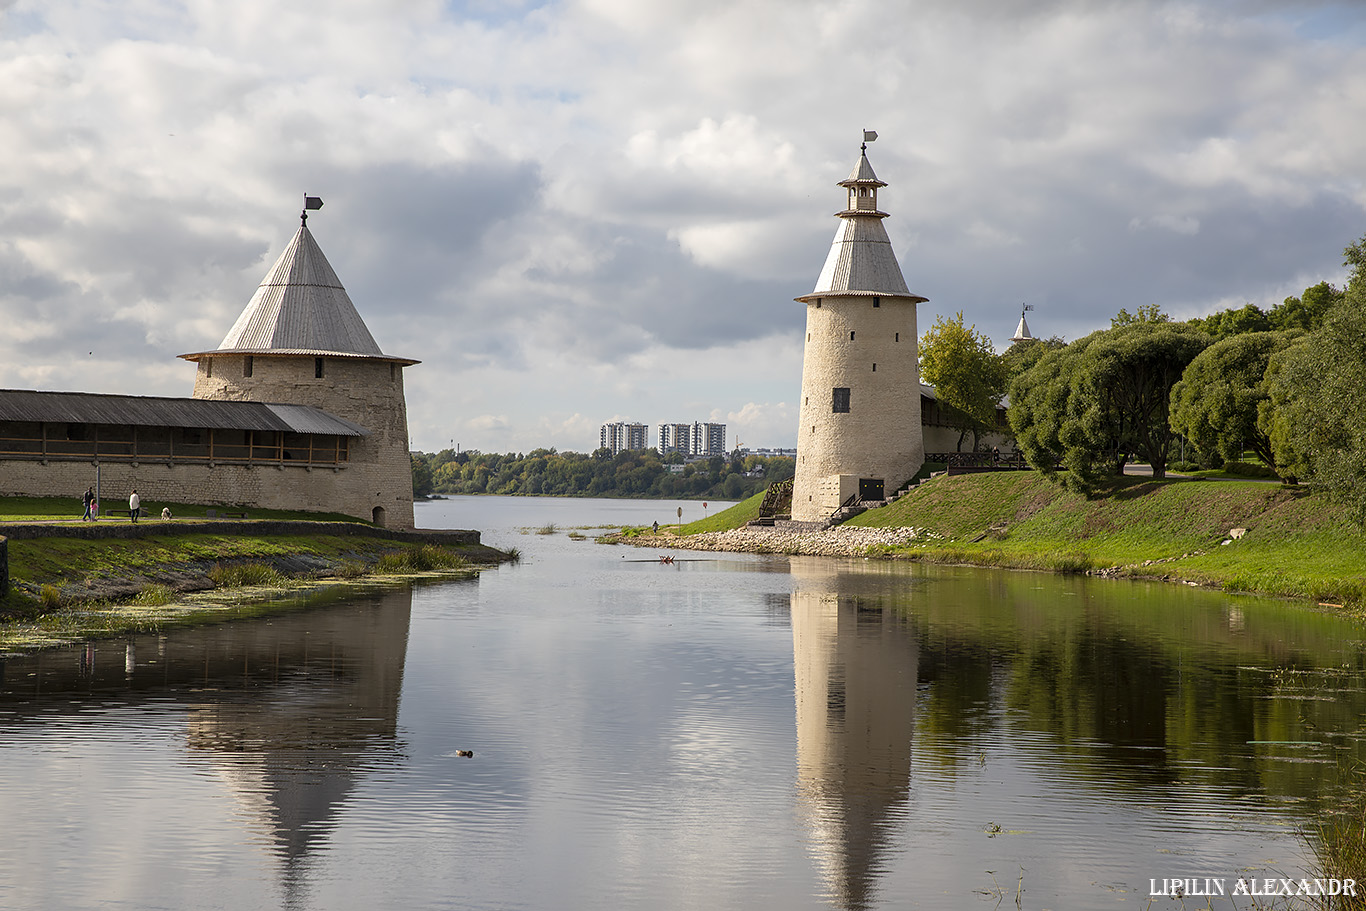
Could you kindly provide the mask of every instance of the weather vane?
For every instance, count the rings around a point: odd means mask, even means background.
[[[323,206],[323,201],[320,197],[310,196],[304,193],[304,208],[301,214],[301,225],[306,226],[308,210],[320,210]]]
[[[867,143],[877,140],[878,135],[876,131],[868,130],[863,130],[863,144],[861,147],[861,151],[866,151]]]

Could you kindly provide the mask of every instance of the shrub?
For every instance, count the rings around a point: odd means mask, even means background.
[[[357,560],[347,560],[335,569],[335,574],[338,578],[347,579],[353,579],[363,577],[368,571],[366,565]]]
[[[42,584],[39,593],[39,598],[44,608],[49,609],[55,609],[61,606],[61,593],[57,586],[50,584]]]
[[[1304,835],[1314,851],[1317,868],[1312,872],[1316,877],[1346,879],[1355,879],[1359,884],[1366,876],[1366,829],[1361,822],[1362,815],[1366,810],[1366,795],[1358,793],[1351,797],[1345,806],[1335,812],[1321,813],[1318,822]],[[1329,909],[1366,909],[1366,896],[1340,896],[1330,901],[1326,897],[1310,907]]]
[[[169,587],[159,584],[151,584],[142,589],[130,602],[135,604],[147,606],[160,606],[172,603],[175,599],[175,594]]]
[[[1224,463],[1224,472],[1242,477],[1265,478],[1277,478],[1278,476],[1273,470],[1261,464],[1230,460]]]
[[[1083,574],[1091,570],[1096,565],[1089,555],[1079,552],[1061,554],[1054,558],[1054,569],[1058,572],[1066,574]]]
[[[382,555],[375,565],[375,571],[381,573],[397,573],[426,572],[438,569],[463,569],[468,565],[466,560],[461,556],[435,545],[424,544],[397,552]]]
[[[288,580],[277,570],[267,564],[252,562],[225,565],[217,562],[207,574],[217,587],[236,587],[250,585],[279,585]]]

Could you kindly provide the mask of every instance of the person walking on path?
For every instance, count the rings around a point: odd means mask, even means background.
[[[129,505],[130,521],[136,523],[138,519],[140,504],[140,498],[136,489],[133,489],[129,498]]]
[[[83,521],[93,521],[92,508],[95,498],[93,487],[89,487],[83,497],[84,512],[83,517]]]

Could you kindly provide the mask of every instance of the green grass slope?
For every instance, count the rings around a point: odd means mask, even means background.
[[[660,525],[659,534],[678,535],[690,535],[708,532],[722,532],[743,526],[753,519],[757,518],[766,491],[761,491],[748,498],[714,515],[680,526]],[[650,527],[629,527],[623,529],[620,535],[615,534],[603,536],[602,540],[613,541],[651,533]]]
[[[1069,491],[1032,472],[1001,472],[935,478],[889,506],[860,515],[847,524],[870,527],[916,527],[929,532],[926,543],[895,552],[916,559],[1073,571],[1100,569],[1119,575],[1156,576],[1221,586],[1229,589],[1359,605],[1366,590],[1366,535],[1337,504],[1303,490],[1256,482],[1126,479],[1090,499]],[[1232,539],[1231,529],[1247,529],[1242,538]]]
[[[176,520],[205,519],[209,509],[214,509],[220,515],[225,512],[246,512],[253,518],[295,520],[363,522],[355,517],[341,514],[219,506],[215,507],[156,500],[143,500],[141,507],[143,521],[159,521],[163,507],[169,507]],[[63,521],[81,521],[84,507],[80,498],[38,497],[0,497],[0,522]],[[121,499],[106,495],[101,505],[104,512],[115,509],[128,510],[126,493]],[[99,521],[129,521],[127,517],[117,518],[104,514]]]

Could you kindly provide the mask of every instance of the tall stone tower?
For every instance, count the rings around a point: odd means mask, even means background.
[[[917,304],[928,299],[909,292],[882,221],[888,214],[878,209],[877,190],[888,185],[877,178],[866,156],[868,133],[852,173],[838,185],[846,189],[847,201],[824,266],[812,292],[797,299],[808,306],[792,517],[798,521],[824,521],[850,499],[881,500],[913,477],[924,461],[917,349]]]
[[[319,469],[296,481],[300,498],[310,509],[355,515],[391,527],[414,527],[410,453],[402,369],[420,362],[382,353],[308,228],[306,209],[299,229],[217,349],[180,356],[198,364],[193,398],[310,405],[358,425],[368,433],[350,443],[345,461],[333,470]]]

